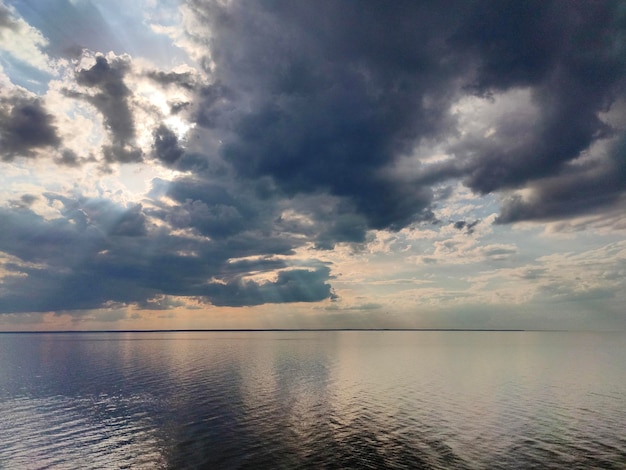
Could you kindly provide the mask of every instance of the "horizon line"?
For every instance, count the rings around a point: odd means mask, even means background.
[[[516,328],[403,328],[262,328],[222,329],[133,329],[111,330],[20,330],[13,331],[0,330],[0,334],[43,334],[50,333],[54,334],[73,333],[152,333],[197,332],[311,332],[327,332],[350,331],[390,331],[439,332],[608,332],[617,330],[584,330]]]

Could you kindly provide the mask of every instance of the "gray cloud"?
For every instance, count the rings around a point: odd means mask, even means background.
[[[248,185],[267,177],[285,195],[327,193],[346,200],[366,228],[396,230],[416,221],[434,220],[432,185],[457,177],[473,190],[481,194],[531,186],[538,202],[551,191],[539,181],[560,176],[571,178],[568,165],[598,141],[624,132],[601,119],[625,86],[624,29],[618,9],[620,2],[514,1],[454,2],[438,5],[404,2],[390,4],[322,2],[314,6],[301,2],[202,2],[190,0],[185,5],[192,18],[186,31],[202,53],[207,74],[153,70],[144,75],[164,87],[179,87],[194,96],[189,102],[172,103],[172,107],[203,128],[210,129],[221,143],[220,155]],[[135,141],[136,126],[130,104],[133,92],[124,81],[131,59],[99,57],[93,67],[76,72],[76,82],[94,93],[66,92],[71,96],[89,101],[101,114],[113,142],[102,149],[106,162],[139,162],[144,156]],[[457,138],[459,129],[450,108],[459,98],[469,95],[487,97],[519,88],[529,89],[537,116],[509,115],[498,122],[491,136],[472,134]],[[37,102],[5,108],[2,122],[4,160],[33,155],[33,149],[60,144],[50,117]],[[386,171],[418,144],[450,142],[447,150],[455,157],[412,179],[398,179]],[[175,134],[162,123],[154,131],[153,153],[162,164],[198,170],[203,158],[185,153]],[[624,190],[618,184],[577,204],[578,211],[549,209],[550,217],[567,217],[572,213],[613,203]],[[48,29],[36,21],[46,9],[23,8],[22,14],[49,35],[51,52],[59,54],[72,42],[66,31]],[[90,4],[79,6],[60,0],[53,2],[58,11],[104,24],[100,14]],[[518,200],[505,204],[500,221],[541,218],[540,210],[523,211]],[[70,166],[81,163],[68,150],[56,162]],[[3,27],[10,28],[14,21],[8,9],[2,9]],[[356,233],[343,239],[360,239]]]
[[[532,192],[530,196],[524,199],[520,196],[512,196],[504,201],[497,223],[507,223],[525,220],[556,220],[565,217],[592,213],[604,207],[617,206],[623,203],[624,195],[626,188],[626,137],[622,137],[612,145],[606,157],[581,165],[566,167],[566,171],[554,177],[538,181],[531,185]]]
[[[185,6],[188,15],[187,34],[203,57],[204,72],[145,71],[145,76],[165,88],[178,87],[192,96],[189,101],[171,102],[172,110],[212,133],[215,142],[221,142],[217,155],[187,154],[175,134],[163,123],[154,128],[153,154],[161,163],[184,170],[205,171],[206,161],[223,158],[237,177],[252,185],[269,178],[275,190],[287,196],[326,193],[344,200],[354,213],[355,229],[333,229],[318,245],[331,247],[335,240],[358,241],[369,228],[397,230],[414,222],[435,220],[433,186],[450,179],[461,179],[470,189],[482,194],[526,187],[534,188],[537,209],[525,210],[516,199],[504,204],[499,222],[550,217],[558,218],[614,204],[624,190],[618,183],[601,188],[578,201],[576,211],[560,205],[541,211],[540,204],[551,205],[546,179],[573,180],[570,164],[597,142],[624,133],[601,118],[625,88],[625,34],[617,2],[513,1],[449,2],[430,6],[416,2],[379,3],[364,0],[358,4],[330,1],[308,6],[305,2],[204,2],[189,0]],[[133,92],[124,81],[130,66],[129,58],[99,56],[93,67],[76,72],[76,82],[94,92],[67,94],[90,102],[102,115],[113,142],[102,149],[106,163],[140,162],[145,157],[135,141],[136,127],[130,103]],[[462,136],[451,106],[466,95],[488,98],[517,89],[527,89],[537,115],[509,114],[498,121],[490,135],[471,133]],[[19,154],[32,155],[32,148],[59,144],[49,116],[34,104],[28,129],[41,129],[29,133],[7,128],[18,125],[20,116],[5,111],[7,149],[2,156],[7,161]],[[410,154],[417,145],[442,145],[453,158],[429,167],[420,176],[399,178],[388,170],[402,157]],[[83,18],[88,11],[60,0],[56,6]],[[66,151],[56,162],[74,167],[81,162]],[[52,31],[45,31],[51,35],[51,49],[67,40]],[[2,10],[7,28],[11,25],[9,12]],[[23,11],[30,20],[37,17],[34,10]],[[335,225],[340,226],[352,216],[343,216]],[[580,174],[583,187],[591,178]]]
[[[180,146],[176,134],[163,124],[162,124],[154,130],[153,134],[154,140],[153,145],[153,149],[156,157],[165,164],[169,164],[170,165],[176,162],[184,153],[184,149]]]
[[[582,189],[589,184],[589,176],[580,173],[581,180],[576,182],[567,164],[582,155],[593,143],[625,130],[613,128],[599,117],[611,107],[624,88],[626,67],[623,51],[626,43],[618,2],[557,2],[480,2],[475,12],[455,37],[459,47],[465,48],[478,66],[473,86],[482,94],[530,86],[533,102],[540,114],[531,120],[513,116],[497,124],[494,137],[463,139],[451,149],[456,155],[457,176],[461,176],[469,187],[481,193],[526,186],[539,187],[535,194],[536,210],[523,212],[518,202],[510,201],[504,206],[500,222],[522,219],[542,219],[549,215],[556,218],[565,217],[613,203],[615,199],[616,185],[598,186],[590,193]],[[564,204],[554,205],[554,198],[564,183],[559,181],[556,188],[549,189],[544,178],[560,177],[583,190],[569,208]]]
[[[150,215],[166,222],[174,229],[191,229],[198,234],[220,240],[235,236],[260,232],[273,238],[276,243],[291,243],[294,247],[312,241],[318,249],[332,249],[336,243],[364,243],[367,227],[365,218],[355,213],[354,207],[324,195],[302,195],[289,197],[274,187],[251,186],[242,181],[220,173],[215,174],[209,171],[205,173],[200,172],[194,177],[181,177],[167,184],[159,180],[155,181],[155,191],[160,191],[176,204],[148,210]],[[295,219],[282,215],[284,210],[299,214]]]
[[[46,111],[40,99],[16,96],[5,98],[0,98],[0,149],[2,161],[12,161],[16,156],[31,157],[36,155],[36,150],[48,147],[58,147],[61,142],[58,136],[53,116]]]
[[[232,194],[228,186],[208,180],[195,178],[181,178],[171,183],[167,191],[167,195],[179,204],[157,215],[176,228],[194,228],[201,234],[216,238],[223,238],[247,230],[253,230],[258,227],[259,219],[255,201],[246,197],[245,193],[236,195]]]
[[[0,37],[2,34],[2,29],[9,29],[14,31],[18,30],[19,27],[15,20],[13,15],[9,9],[4,5],[0,3]]]
[[[267,303],[273,303],[314,302],[326,299],[331,296],[331,287],[327,282],[329,275],[329,270],[326,266],[312,271],[300,269],[279,272],[277,280],[273,282],[259,283],[237,279],[224,283],[214,283],[207,286],[207,294],[214,305],[227,306],[236,306],[257,305]]]
[[[233,3],[223,8],[211,3],[190,2],[195,14],[206,21],[206,30],[193,32],[196,37],[211,34],[211,58],[215,62],[214,79],[233,88],[228,124],[232,124],[223,149],[223,155],[243,177],[253,179],[268,175],[288,194],[325,191],[348,200],[365,219],[369,228],[400,228],[415,220],[432,219],[430,189],[394,180],[385,176],[382,170],[421,138],[435,136],[450,129],[452,122],[447,114],[447,105],[455,69],[447,60],[448,53],[437,38],[439,26],[446,29],[444,11],[405,4],[400,8],[391,5],[323,3],[314,7],[301,3],[278,2],[272,6]],[[247,106],[239,108],[239,100]],[[213,124],[221,122],[213,116]],[[419,17],[419,28],[414,24]]]
[[[474,228],[477,224],[481,222],[480,218],[479,220],[475,220],[474,222],[468,222],[463,220],[454,222],[453,227],[458,230],[465,230],[467,234],[471,234],[474,232]]]
[[[332,215],[329,223],[325,224],[320,220],[316,225],[320,227],[324,227],[316,239],[316,248],[321,249],[332,249],[336,243],[344,242],[353,243],[364,243],[366,240],[366,233],[367,227],[366,220],[362,217],[356,214],[350,213],[339,213],[341,212]]]
[[[175,72],[167,72],[154,70],[146,72],[146,76],[156,82],[164,86],[175,85],[189,90],[193,90],[197,89],[196,81],[192,73],[188,72],[177,73]]]
[[[135,145],[135,125],[129,101],[132,93],[123,80],[129,68],[129,63],[124,58],[118,57],[110,61],[102,55],[96,57],[96,62],[90,69],[82,69],[76,72],[76,84],[97,90],[94,94],[88,94],[70,91],[66,91],[67,96],[83,99],[91,104],[102,114],[106,128],[112,140],[112,144],[103,147],[103,153],[106,161],[110,163],[115,162],[127,163],[141,161],[143,157],[142,150]]]
[[[291,256],[296,248],[332,249],[337,243],[365,243],[368,229],[398,230],[416,222],[435,222],[435,201],[446,198],[441,183],[457,179],[478,194],[525,189],[524,196],[505,197],[498,222],[553,220],[617,207],[623,203],[626,187],[624,129],[605,118],[626,86],[626,29],[616,1],[579,2],[559,1],[403,2],[187,1],[185,5],[188,41],[192,41],[203,69],[195,73],[148,70],[141,79],[161,88],[184,90],[184,99],[168,103],[172,111],[195,125],[184,143],[165,123],[156,124],[148,150],[155,162],[188,173],[169,182],[157,181],[143,204],[123,206],[104,199],[45,194],[51,204],[61,207],[61,217],[47,220],[33,212],[34,201],[25,196],[0,211],[0,250],[23,260],[13,264],[0,296],[0,311],[41,311],[94,308],[110,302],[154,305],[165,296],[201,297],[217,305],[255,305],[267,302],[317,301],[331,297],[329,267],[310,262],[294,266],[277,255]],[[76,71],[74,78],[81,91],[66,91],[66,95],[89,103],[101,114],[112,144],[102,147],[105,163],[137,163],[146,157],[136,141],[139,125],[133,112],[134,80],[128,80],[132,65],[129,56],[97,55],[93,66]],[[61,144],[53,118],[37,98],[11,97],[0,102],[1,157],[5,162],[53,147],[57,164],[75,168],[85,161]],[[466,132],[453,108],[464,97],[488,100],[516,90],[526,90],[536,112],[531,116],[515,109],[494,123],[493,132]],[[442,149],[450,158],[422,166],[422,174],[397,174],[396,165],[418,148]],[[63,55],[82,45],[83,32],[74,41],[67,32],[46,29],[51,54]],[[94,8],[61,0],[54,3],[81,19]],[[103,43],[122,53],[109,30],[103,30]],[[460,220],[452,227],[471,233],[477,222]],[[0,28],[12,27],[10,14],[0,8]],[[25,13],[29,22],[48,9],[41,5]],[[250,274],[267,274],[270,282],[251,281]],[[502,249],[485,254],[496,257],[515,253]],[[104,23],[97,14],[90,25]]]
[[[75,152],[69,149],[64,149],[59,157],[54,160],[57,164],[69,167],[79,167],[84,160],[79,157]]]
[[[33,203],[39,199],[37,196],[30,194],[24,194],[17,200],[9,200],[9,205],[11,208],[22,209],[27,209],[32,206]]]
[[[236,233],[225,239],[212,239],[175,235],[150,223],[145,210],[139,205],[124,207],[105,199],[71,198],[55,194],[46,194],[50,203],[62,204],[61,216],[48,221],[27,208],[34,200],[25,196],[15,207],[0,209],[0,251],[16,257],[22,261],[6,263],[3,268],[9,272],[0,290],[0,312],[66,311],[98,308],[112,304],[134,304],[148,306],[164,296],[183,296],[200,298],[215,305],[236,306],[276,302],[312,302],[330,297],[329,268],[318,263],[302,263],[293,267],[286,261],[272,256],[292,254],[294,239],[251,231]],[[264,282],[248,279],[250,272],[275,274],[276,280]],[[247,260],[251,256],[260,258]]]
[[[624,28],[615,2],[515,1],[456,2],[426,6],[420,3],[322,2],[311,5],[301,2],[244,3],[188,2],[188,6],[197,18],[189,31],[213,62],[212,76],[216,83],[229,83],[228,107],[215,107],[215,94],[204,102],[212,110],[209,122],[225,136],[222,154],[244,178],[270,177],[287,194],[324,191],[350,201],[357,213],[365,217],[367,228],[400,228],[414,221],[433,220],[431,185],[452,178],[461,178],[468,187],[481,194],[531,185],[547,177],[558,175],[595,142],[624,130],[613,129],[599,116],[610,107],[624,85]],[[529,88],[538,116],[511,116],[498,123],[494,136],[468,135],[447,148],[454,158],[429,170],[428,174],[409,182],[388,176],[385,170],[420,142],[444,142],[458,134],[457,124],[450,112],[452,104],[467,94],[484,97],[521,88]]]

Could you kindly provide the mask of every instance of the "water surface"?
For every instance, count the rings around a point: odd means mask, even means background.
[[[0,467],[27,469],[52,468],[432,468],[582,468],[626,469],[626,334],[618,333],[525,332],[320,331],[314,332],[204,332],[0,334]]]

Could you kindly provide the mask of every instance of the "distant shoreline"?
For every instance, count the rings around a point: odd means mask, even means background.
[[[221,332],[226,333],[249,332],[343,332],[347,331],[368,332],[382,332],[386,331],[391,332],[560,332],[579,331],[579,330],[560,330],[538,329],[482,329],[440,328],[283,328],[270,328],[268,329],[162,329],[140,330],[65,330],[35,331],[0,331],[0,334],[49,334],[88,333],[92,334],[103,333],[189,333],[212,332],[217,333]],[[582,332],[596,332],[589,330],[580,330]],[[605,330],[608,332],[613,330]]]

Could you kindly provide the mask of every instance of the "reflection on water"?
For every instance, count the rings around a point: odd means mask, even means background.
[[[5,468],[530,468],[626,468],[626,335],[619,333],[455,332],[347,332],[220,332],[48,334],[2,334],[0,342],[0,467]]]

